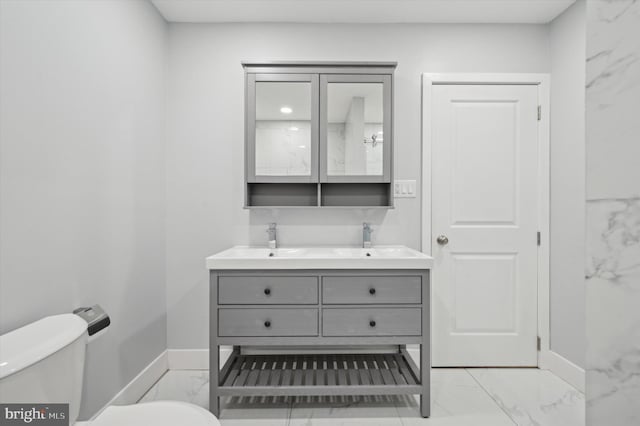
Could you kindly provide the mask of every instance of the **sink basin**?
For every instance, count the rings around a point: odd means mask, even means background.
[[[404,246],[378,246],[370,248],[338,247],[308,247],[271,249],[260,247],[237,246],[211,256],[206,259],[208,269],[218,270],[223,269],[430,269],[433,262],[432,258],[422,253]]]

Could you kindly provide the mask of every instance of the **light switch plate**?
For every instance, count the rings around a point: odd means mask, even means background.
[[[394,184],[394,198],[416,198],[416,180],[395,180],[393,186]]]

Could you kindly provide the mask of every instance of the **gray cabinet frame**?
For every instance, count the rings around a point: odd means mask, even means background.
[[[318,163],[319,89],[319,76],[315,74],[281,74],[259,73],[247,73],[246,78],[245,139],[246,143],[245,150],[246,159],[245,163],[246,173],[246,179],[248,183],[318,183]],[[311,113],[310,176],[268,176],[256,174],[255,126],[256,122],[256,82],[311,82]]]
[[[302,208],[361,208],[388,209],[393,208],[394,200],[392,188],[393,174],[393,76],[397,62],[351,62],[243,61],[242,65],[245,71],[245,188],[244,207],[249,209]],[[384,121],[383,174],[378,176],[328,176],[326,154],[326,83],[322,89],[320,79],[327,82],[383,82]],[[312,83],[311,172],[310,176],[256,176],[255,125],[255,84],[260,81],[284,82],[289,81],[307,81]],[[325,98],[321,100],[322,92]]]
[[[320,83],[320,179],[320,183],[362,183],[366,182],[379,183],[390,183],[392,174],[393,133],[392,128],[392,79],[390,74],[320,74]],[[328,175],[327,171],[328,135],[327,129],[328,123],[328,102],[327,91],[329,83],[383,83],[383,175]]]
[[[326,395],[364,395],[419,394],[421,398],[421,415],[428,418],[430,414],[430,293],[429,270],[211,270],[210,275],[210,411],[218,417],[220,413],[220,396]],[[410,375],[415,379],[410,383],[384,383],[372,381],[355,384],[331,383],[309,385],[294,382],[289,385],[274,385],[258,371],[252,369],[253,379],[252,384],[237,386],[229,382],[229,376],[243,368],[242,353],[242,345],[253,346],[289,346],[293,347],[314,345],[319,348],[329,346],[364,346],[397,345],[395,351],[388,354],[390,360],[395,358],[402,374]],[[318,277],[318,303],[301,305],[306,309],[317,309],[319,326],[317,336],[257,336],[220,336],[218,327],[219,309],[248,309],[265,308],[265,305],[218,305],[218,281],[220,277],[280,277],[289,275]],[[322,292],[323,277],[336,277],[361,276],[387,277],[392,283],[394,277],[416,276],[421,278],[421,294],[419,303],[399,305],[403,307],[421,308],[421,334],[408,336],[324,336],[322,332],[323,310],[334,308],[344,309],[381,308],[397,308],[398,304],[361,304],[345,305],[325,304],[320,296]],[[420,366],[416,366],[406,352],[406,344],[420,344]],[[233,345],[234,349],[229,361],[221,367],[219,353],[220,345]],[[296,305],[270,305],[270,309],[293,309]],[[274,370],[268,370],[267,374],[272,375]],[[307,370],[303,374],[312,374]]]

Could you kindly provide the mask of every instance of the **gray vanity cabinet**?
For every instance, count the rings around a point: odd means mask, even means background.
[[[210,410],[218,417],[220,411],[219,398],[225,396],[380,395],[419,394],[421,398],[421,414],[427,418],[430,413],[430,287],[428,270],[210,270]],[[232,353],[224,365],[220,366],[219,349],[221,345],[233,346]],[[408,344],[420,345],[419,366],[414,363],[406,348]]]
[[[245,70],[245,208],[307,207],[365,207],[388,208],[393,206],[391,187],[393,176],[393,74],[396,64],[379,62],[366,63],[360,62],[326,63],[243,63]]]

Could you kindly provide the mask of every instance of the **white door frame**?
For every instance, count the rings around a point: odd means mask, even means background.
[[[433,85],[444,84],[513,84],[534,85],[538,86],[538,96],[541,113],[539,122],[538,145],[538,229],[541,234],[541,241],[538,251],[537,269],[538,273],[538,316],[537,320],[540,345],[538,356],[538,368],[547,369],[546,362],[550,348],[550,283],[549,274],[550,186],[550,130],[549,119],[550,103],[549,74],[510,73],[425,73],[422,76],[422,154],[421,177],[421,251],[431,255],[432,249],[432,166],[432,89]],[[428,166],[428,172],[424,171]]]

